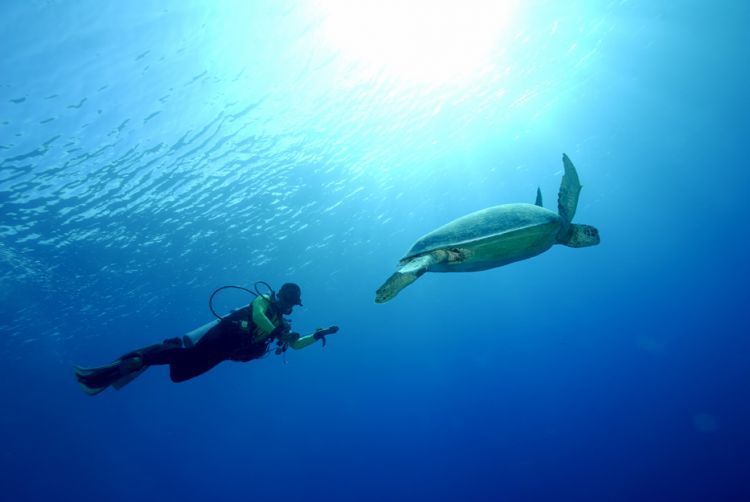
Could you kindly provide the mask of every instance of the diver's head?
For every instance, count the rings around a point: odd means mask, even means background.
[[[301,297],[301,289],[296,283],[284,283],[281,287],[276,296],[278,305],[283,314],[287,315],[292,312],[292,308],[296,305],[302,306]]]

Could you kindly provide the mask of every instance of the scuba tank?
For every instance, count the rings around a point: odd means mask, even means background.
[[[218,325],[222,321],[219,319],[215,319],[185,334],[182,338],[183,346],[186,348],[190,348],[197,344],[200,340],[209,330]]]

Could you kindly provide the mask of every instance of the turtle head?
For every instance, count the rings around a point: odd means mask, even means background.
[[[590,225],[580,224],[571,224],[568,230],[565,234],[564,238],[560,239],[560,243],[570,247],[586,247],[600,244],[599,231],[594,227]]]

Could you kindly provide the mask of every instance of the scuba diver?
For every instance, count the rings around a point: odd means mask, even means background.
[[[337,326],[317,330],[309,335],[303,336],[291,330],[290,322],[283,317],[291,314],[294,306],[302,306],[300,286],[293,283],[284,283],[277,294],[266,282],[257,282],[254,292],[238,286],[224,286],[214,291],[209,299],[209,308],[218,319],[181,337],[166,339],[161,343],[145,347],[125,354],[107,366],[92,368],[74,367],[76,377],[84,392],[90,395],[98,394],[110,386],[118,390],[141,374],[149,367],[155,365],[170,365],[170,379],[176,383],[185,381],[202,374],[225,360],[245,362],[265,356],[274,342],[276,355],[285,353],[288,347],[298,350],[308,346],[320,339],[325,347],[325,336],[338,332]],[[240,289],[256,296],[248,306],[222,317],[215,312],[212,302],[215,293],[228,288]],[[258,285],[266,286],[271,294],[259,294]]]

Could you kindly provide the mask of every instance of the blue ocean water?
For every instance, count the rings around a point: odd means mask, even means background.
[[[9,0],[0,5],[0,348],[0,482],[4,500],[628,500],[750,500],[750,345],[747,315],[748,165],[750,6],[746,2],[624,1],[388,2],[241,1],[79,2]],[[326,345],[243,364],[226,362],[195,380],[173,385],[165,367],[153,367],[126,388],[89,398],[76,386],[71,366],[105,364],[124,352],[184,333],[212,319],[206,300],[215,287],[259,281],[300,283],[304,305],[293,313],[294,328],[304,333],[331,323],[342,326]],[[427,274],[386,304],[374,304],[374,293],[416,238],[456,217],[497,203],[532,202],[539,185],[548,208],[555,208],[564,151],[575,163],[584,186],[575,220],[600,228],[601,245],[579,249],[557,246],[533,259],[480,273]],[[221,310],[242,305],[249,297],[230,290],[216,300]]]

